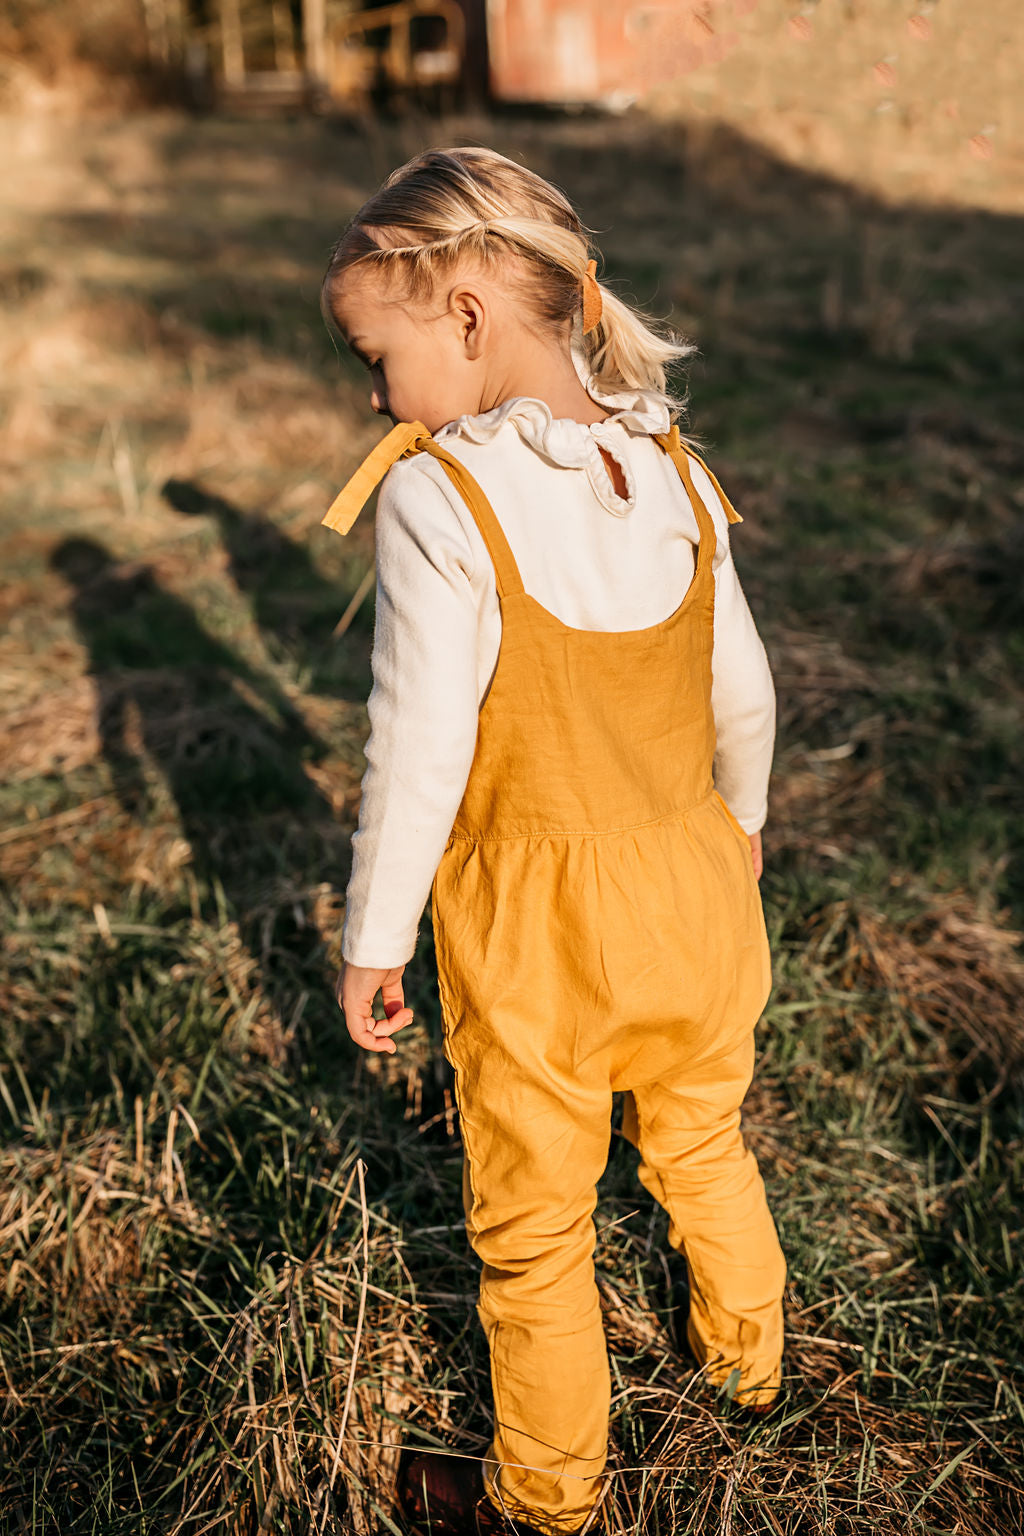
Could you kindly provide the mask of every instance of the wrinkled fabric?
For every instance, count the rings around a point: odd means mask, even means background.
[[[409,436],[404,426],[365,462],[384,471],[376,519],[377,584],[366,766],[346,904],[342,954],[352,964],[385,969],[410,960],[434,875],[463,796],[475,748],[479,710],[497,666],[502,624],[493,566],[476,524],[442,464],[425,451],[392,463]],[[675,465],[650,436],[613,427],[636,482],[638,503],[629,517],[610,516],[598,506],[582,471],[548,465],[509,421],[493,439],[481,444],[444,436],[444,449],[461,461],[486,495],[512,548],[527,591],[569,627],[613,631],[648,627],[670,615],[692,577],[700,529]],[[687,454],[695,489],[714,520],[716,535],[712,704],[716,729],[715,783],[742,826],[751,834],[764,824],[775,733],[775,700],[770,665],[730,554],[730,527],[738,517],[697,455]],[[350,522],[354,501],[347,489],[340,497],[343,522]],[[355,504],[365,495],[366,476],[357,471]]]
[[[671,424],[668,408],[654,392],[641,390],[613,393],[600,389],[592,378],[585,379],[589,394],[611,413],[604,420],[586,424],[571,418],[555,418],[549,406],[537,397],[515,396],[487,412],[459,417],[439,430],[434,439],[441,444],[460,438],[477,445],[492,442],[507,422],[511,422],[524,442],[553,466],[584,470],[593,494],[604,509],[621,518],[629,514],[636,504],[637,486],[628,455],[623,448],[622,431],[647,434],[668,433]],[[625,498],[617,494],[602,458],[602,448],[617,462],[626,488]]]
[[[497,669],[482,708],[469,782],[433,884],[433,915],[446,1053],[454,1068],[464,1147],[467,1232],[482,1265],[479,1311],[490,1347],[495,1435],[486,1459],[490,1498],[507,1513],[549,1532],[579,1530],[599,1497],[606,1456],[610,1379],[593,1264],[596,1187],[608,1155],[613,1092],[626,1093],[625,1130],[641,1151],[641,1180],[669,1212],[671,1241],[686,1257],[692,1299],[687,1335],[710,1380],[749,1404],[770,1402],[779,1390],[785,1267],[757,1164],[742,1140],[739,1108],[752,1078],[755,1027],[771,987],[769,947],[748,838],[713,785],[715,731],[711,703],[715,532],[675,433],[656,439],[673,456],[701,531],[693,579],[673,615],[651,628],[617,633],[572,629],[527,596],[505,537],[482,492],[461,464],[446,466],[478,525],[494,565],[503,626]],[[441,445],[422,445],[444,462]]]

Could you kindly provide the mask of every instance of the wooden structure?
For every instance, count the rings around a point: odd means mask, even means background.
[[[366,106],[370,100],[424,94],[436,100],[439,91],[457,87],[463,79],[466,33],[464,12],[457,0],[396,0],[360,5],[357,0],[142,0],[151,55],[160,68],[180,68],[197,103],[253,110],[292,107]]]
[[[164,68],[182,64],[197,100],[251,108],[291,105],[364,107],[372,101],[422,95],[440,106],[439,91],[482,85],[485,77],[493,100],[529,103],[621,105],[703,63],[713,62],[729,45],[709,0],[142,0],[154,59]],[[733,8],[753,5],[757,0],[733,0]]]
[[[352,102],[369,100],[378,89],[386,93],[408,93],[427,88],[457,86],[462,76],[465,53],[465,27],[463,13],[454,0],[396,0],[393,4],[353,13],[328,29],[324,63],[327,86],[332,99]]]
[[[727,40],[717,35],[715,22],[708,19],[709,6],[696,0],[487,0],[486,15],[490,89],[494,99],[534,103],[624,105],[655,85],[680,77],[701,63],[709,63],[719,56]]]

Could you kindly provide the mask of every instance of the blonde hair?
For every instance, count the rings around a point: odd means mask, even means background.
[[[371,265],[404,278],[409,297],[428,296],[437,278],[468,256],[490,263],[502,250],[516,256],[530,271],[526,299],[542,323],[555,329],[576,322],[582,311],[583,281],[592,252],[587,232],[567,196],[540,176],[489,148],[464,147],[424,151],[391,173],[380,189],[358,211],[332,251],[320,297],[325,317],[330,323],[334,290],[343,273],[358,265]],[[684,411],[687,396],[677,397],[668,387],[665,370],[692,354],[697,348],[599,284],[602,309],[597,327],[579,338],[590,381],[606,393],[638,389],[652,392],[676,418]]]

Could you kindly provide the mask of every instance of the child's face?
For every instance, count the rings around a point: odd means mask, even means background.
[[[369,370],[372,409],[396,422],[421,421],[432,433],[461,414],[478,412],[482,378],[465,343],[466,317],[447,305],[444,289],[430,299],[408,302],[391,297],[372,274],[351,272],[340,282],[332,295],[332,316],[351,350]]]

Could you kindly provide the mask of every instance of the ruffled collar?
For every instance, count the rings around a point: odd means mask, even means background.
[[[614,394],[599,388],[591,377],[583,380],[589,396],[610,412],[608,418],[589,424],[570,418],[554,418],[546,402],[532,397],[515,397],[486,412],[475,415],[466,414],[441,428],[435,435],[439,443],[458,436],[475,443],[488,443],[509,423],[513,423],[521,439],[552,464],[585,472],[597,499],[606,510],[617,516],[626,516],[636,503],[636,483],[622,444],[622,432],[647,435],[669,431],[671,423],[668,407],[652,392],[638,389]],[[603,447],[617,461],[628,491],[626,498],[616,494],[600,451]]]

